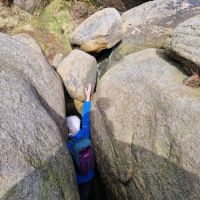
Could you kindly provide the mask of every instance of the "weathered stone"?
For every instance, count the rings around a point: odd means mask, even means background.
[[[88,54],[81,50],[75,49],[66,57],[57,69],[58,74],[60,75],[69,94],[73,99],[80,101],[84,101],[86,97],[85,94],[85,89],[89,83],[93,84],[92,85],[92,91],[93,93],[96,82],[96,64],[97,66],[96,60],[94,57]]]
[[[145,2],[150,1],[148,0],[97,0],[97,3],[105,7],[113,7],[120,11],[124,11],[128,10]]]
[[[186,77],[173,63],[168,61],[162,50],[148,49],[143,51],[127,56],[117,65],[104,74],[98,84],[93,103],[93,108],[91,114],[92,134],[92,138],[99,170],[106,189],[106,194],[109,199],[130,199],[141,200],[145,199],[154,200],[158,200],[162,199],[169,200],[185,199],[190,200],[198,200],[200,195],[200,169],[199,165],[200,161],[199,153],[200,149],[200,139],[199,135],[200,125],[199,119],[200,111],[200,89],[195,89],[185,86],[182,82]]]
[[[54,58],[52,62],[52,65],[56,70],[58,67],[64,59],[66,57],[61,53],[59,54],[57,54]]]
[[[180,24],[174,31],[168,39],[165,45],[165,47],[168,51],[169,55],[173,58],[183,63],[183,68],[186,72],[187,74],[191,75],[195,72],[200,72],[200,15],[198,15]]]
[[[33,13],[36,8],[42,8],[46,6],[50,1],[51,0],[13,0],[13,4],[18,6],[22,9],[27,11],[28,12]]]
[[[169,35],[178,24],[200,13],[200,1],[194,0],[155,0],[143,4],[130,10],[122,14],[123,26],[124,34],[122,42],[116,49],[113,54],[112,60],[114,61],[122,58],[123,56],[143,49],[152,47],[157,48],[162,48],[164,43]]]
[[[26,44],[32,48],[39,53],[43,54],[43,52],[40,46],[35,39],[30,36],[29,34],[24,33],[20,33],[18,34],[12,36],[12,37]]]
[[[61,135],[59,128],[63,131],[63,117],[65,121],[65,110],[63,92],[61,83],[58,77],[52,68],[47,63],[42,55],[25,44],[16,40],[9,36],[0,33],[0,127],[0,200],[34,200],[38,199],[61,200],[69,199],[74,200],[79,199],[79,196],[75,179],[75,175],[72,161]]]
[[[71,10],[71,14],[74,20],[77,19],[78,19],[87,15],[88,13],[88,4],[86,2],[76,1],[72,7]]]
[[[120,41],[122,36],[121,31],[121,17],[117,10],[113,8],[107,8],[100,11],[99,11],[92,15],[88,18],[72,33],[71,38],[70,40],[72,44],[79,46],[83,50],[87,52],[98,52],[104,49],[108,49],[112,47]]]
[[[4,34],[0,33],[0,65],[9,68],[13,68],[20,71],[27,80],[28,78],[31,83],[36,89],[40,99],[42,103],[46,109],[51,115],[54,120],[57,124],[62,132],[65,130],[66,123],[65,122],[65,105],[62,82],[59,77],[53,69],[48,63],[43,55],[34,50],[25,44],[11,37]]]
[[[0,161],[1,165],[0,172],[0,199],[5,200],[25,200],[46,199],[55,200],[73,199],[75,200],[79,198],[76,184],[75,183],[75,175],[71,159],[61,138],[60,132],[57,125],[41,103],[35,87],[31,85],[29,81],[24,79],[22,73],[9,68],[5,69],[1,64],[0,75],[0,125]]]

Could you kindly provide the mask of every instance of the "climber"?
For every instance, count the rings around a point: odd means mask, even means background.
[[[80,196],[81,200],[88,200],[91,190],[93,183],[93,179],[95,174],[94,170],[95,166],[95,160],[91,142],[90,137],[90,110],[91,104],[90,100],[91,90],[91,84],[89,84],[87,89],[85,89],[86,99],[84,102],[82,114],[82,125],[80,130],[80,126],[81,122],[79,118],[80,117],[75,116],[75,115],[67,117],[67,126],[69,130],[69,140],[67,143],[68,148],[72,157],[75,168],[77,181],[78,183]]]

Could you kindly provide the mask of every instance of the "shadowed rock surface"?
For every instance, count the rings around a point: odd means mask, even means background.
[[[169,200],[198,200],[200,195],[200,170],[199,166],[200,160],[199,156],[200,144],[199,132],[200,126],[199,120],[200,110],[200,90],[191,88],[186,86],[182,83],[186,76],[172,63],[167,60],[168,59],[161,50],[152,49],[148,49],[143,51],[127,56],[117,65],[104,74],[104,76],[100,79],[94,99],[91,117],[92,123],[92,137],[98,166],[108,199],[127,199],[146,200],[144,199],[158,200],[162,199]]]
[[[45,57],[40,53],[38,53],[24,43],[21,42],[7,35],[0,33],[0,65],[6,68],[10,68],[15,69],[21,72],[24,77],[29,80],[29,81],[36,89],[40,98],[40,100],[45,108],[50,114],[59,127],[62,133],[65,129],[65,107],[64,96],[63,92],[62,83],[59,77],[53,69],[48,63]]]
[[[183,67],[187,74],[192,75],[194,71],[195,72],[200,72],[200,15],[198,15],[180,24],[174,31],[168,39],[165,45],[165,47],[168,51],[169,55],[173,58],[183,63]]]
[[[143,3],[148,1],[150,0],[97,0],[97,2],[101,5],[105,7],[113,7],[120,11],[124,11],[130,9]]]
[[[98,52],[103,50],[104,49],[108,49],[112,47],[120,41],[122,36],[121,30],[122,22],[121,17],[117,10],[113,8],[107,8],[100,11],[99,11],[92,15],[88,18],[72,33],[70,41],[71,41],[71,44],[75,45],[80,46],[81,49],[87,52]]]
[[[113,61],[121,59],[125,55],[147,48],[161,48],[169,35],[178,24],[200,13],[200,1],[192,0],[164,0],[156,0],[145,3],[126,12],[122,16],[124,33],[122,42],[116,50],[114,51],[112,59]]]

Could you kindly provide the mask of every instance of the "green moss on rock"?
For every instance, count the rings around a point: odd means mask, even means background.
[[[8,190],[4,196],[4,200],[12,199],[15,195],[16,191],[16,188],[14,187],[12,187],[9,191]]]
[[[15,34],[23,32],[27,33],[34,37],[40,45],[48,59],[51,61],[55,55],[59,53],[63,53],[64,55],[68,54],[71,50],[71,46],[69,41],[69,37],[74,27],[74,23],[71,19],[69,10],[73,1],[58,0],[54,0],[43,9],[37,9],[32,17],[28,21],[20,23],[10,34]]]

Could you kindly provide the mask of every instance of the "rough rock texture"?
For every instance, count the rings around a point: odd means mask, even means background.
[[[97,8],[92,4],[89,4],[85,2],[81,1],[75,1],[71,8],[70,9],[71,16],[76,23],[79,24],[85,20],[85,19],[91,15],[96,12]]]
[[[145,2],[146,2],[150,0],[97,0],[97,3],[105,7],[113,7],[120,11],[123,11],[128,10]]]
[[[52,65],[56,70],[58,67],[64,59],[66,57],[61,53],[59,54],[57,54],[54,58],[52,62]]]
[[[184,64],[183,66],[185,71],[190,75],[194,72],[200,72],[200,15],[198,15],[180,24],[174,31],[168,39],[165,45],[165,47],[168,51],[169,55],[173,58],[179,61]]]
[[[58,200],[75,200],[79,199],[77,187],[75,180],[75,175],[73,165],[65,144],[62,139],[60,130],[63,130],[63,122],[65,115],[64,97],[61,83],[54,71],[46,62],[43,56],[35,51],[25,44],[18,41],[7,35],[0,34],[0,127],[0,200],[37,200],[41,199]]]
[[[87,15],[88,11],[88,4],[86,2],[76,1],[73,5],[71,9],[72,10],[71,12],[72,18],[75,19],[73,20],[78,19]]]
[[[85,89],[89,83],[93,84],[92,85],[92,91],[94,91],[94,89],[96,82],[96,64],[97,66],[96,60],[94,57],[88,54],[81,50],[75,49],[65,58],[57,69],[58,74],[60,75],[69,94],[73,99],[80,101],[84,101],[86,97],[85,94]]]
[[[17,34],[12,36],[12,37],[26,44],[32,48],[39,53],[43,54],[43,52],[41,48],[35,39],[28,34],[24,33],[21,33]]]
[[[37,200],[41,199],[56,200],[75,200],[79,199],[77,188],[75,181],[75,175],[73,165],[71,159],[61,138],[60,132],[57,125],[41,103],[37,91],[29,81],[22,78],[23,74],[1,64],[0,73],[0,150],[0,161],[1,165],[0,172],[0,200]]]
[[[22,9],[27,11],[28,12],[33,13],[36,8],[41,8],[47,5],[51,0],[13,0],[13,4],[18,6]]]
[[[200,124],[199,120],[200,110],[200,89],[195,89],[185,86],[182,82],[186,77],[174,64],[167,61],[161,50],[149,49],[127,56],[116,66],[106,72],[99,82],[94,100],[91,118],[92,130],[92,138],[95,150],[98,166],[102,179],[107,190],[108,199],[112,199],[159,200],[163,199],[168,200],[198,200],[200,195],[200,159],[199,155],[200,147],[200,139],[199,134]]]
[[[149,2],[145,3],[126,12],[122,15],[123,25],[124,34],[122,42],[113,54],[113,60],[118,60],[125,55],[147,48],[153,47],[156,48],[161,48],[169,35],[176,26],[180,23],[200,13],[200,1],[194,0],[164,0],[166,1],[160,0],[156,0]]]
[[[71,38],[71,43],[75,45],[80,46],[81,49],[87,52],[98,52],[104,49],[108,49],[112,47],[120,41],[122,36],[121,31],[121,23],[122,25],[121,17],[117,10],[113,8],[107,8],[100,11],[99,11],[92,15],[88,18],[72,33]]]
[[[65,130],[65,107],[64,96],[62,88],[62,83],[59,77],[53,69],[48,63],[45,58],[42,54],[38,53],[25,44],[11,37],[4,34],[0,33],[0,66],[3,66],[7,68],[13,68],[19,71],[23,74],[25,78],[29,80],[36,89],[40,98],[40,99],[46,110],[50,113],[52,117],[59,127],[61,131]]]

